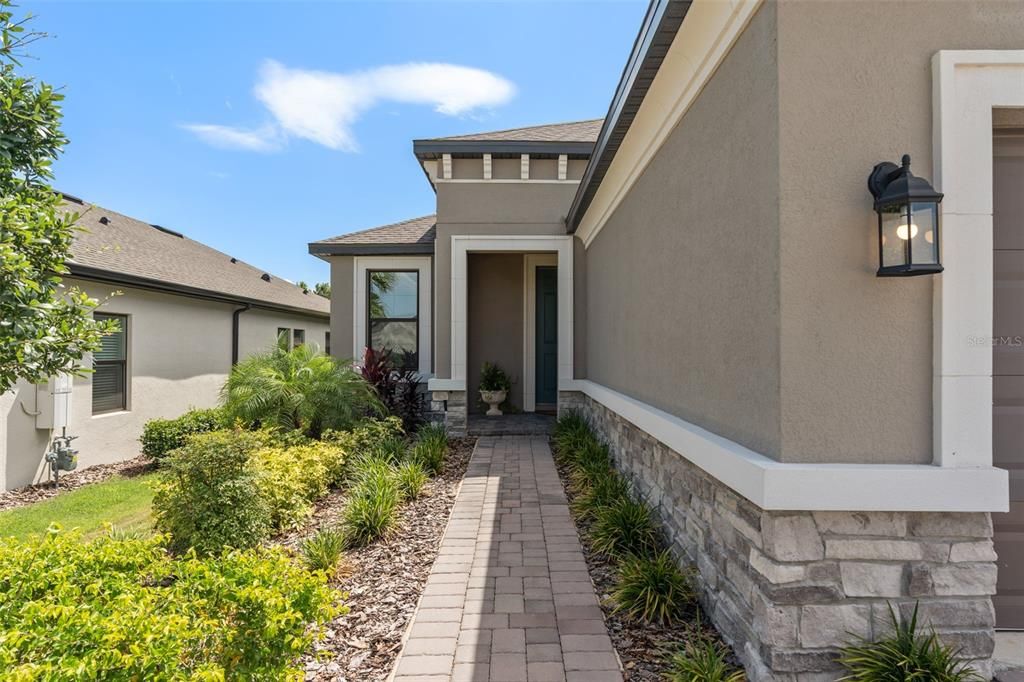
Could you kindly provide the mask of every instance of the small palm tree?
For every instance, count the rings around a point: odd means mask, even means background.
[[[344,429],[369,413],[380,412],[381,406],[372,388],[351,366],[335,362],[332,358],[321,353],[315,345],[303,344],[291,350],[278,346],[247,358],[233,368],[221,392],[221,399],[229,416],[249,423],[299,430],[315,438],[325,429]]]

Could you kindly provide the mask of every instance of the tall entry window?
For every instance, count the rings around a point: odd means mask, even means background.
[[[96,313],[93,318],[100,322],[114,321],[117,327],[116,331],[101,337],[101,348],[93,354],[92,395],[92,410],[94,414],[123,410],[127,409],[127,316]]]
[[[396,362],[409,369],[417,369],[419,365],[419,273],[415,271],[369,270],[367,274],[368,280],[368,326],[367,346],[376,350],[386,349],[391,351]]]

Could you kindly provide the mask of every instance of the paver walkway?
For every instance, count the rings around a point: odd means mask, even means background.
[[[477,443],[436,559],[393,674],[395,682],[475,681],[484,682],[621,682],[622,677],[546,438],[522,436],[482,437]]]

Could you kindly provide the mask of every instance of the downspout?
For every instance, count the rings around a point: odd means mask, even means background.
[[[243,306],[234,310],[232,320],[232,367],[237,365],[239,357],[239,320],[241,313],[251,309],[251,304],[244,304]]]

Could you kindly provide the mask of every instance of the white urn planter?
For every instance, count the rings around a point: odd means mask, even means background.
[[[488,404],[489,408],[485,415],[490,416],[500,416],[503,414],[499,407],[505,400],[507,396],[507,391],[503,390],[496,390],[492,391],[480,390],[481,399]]]

